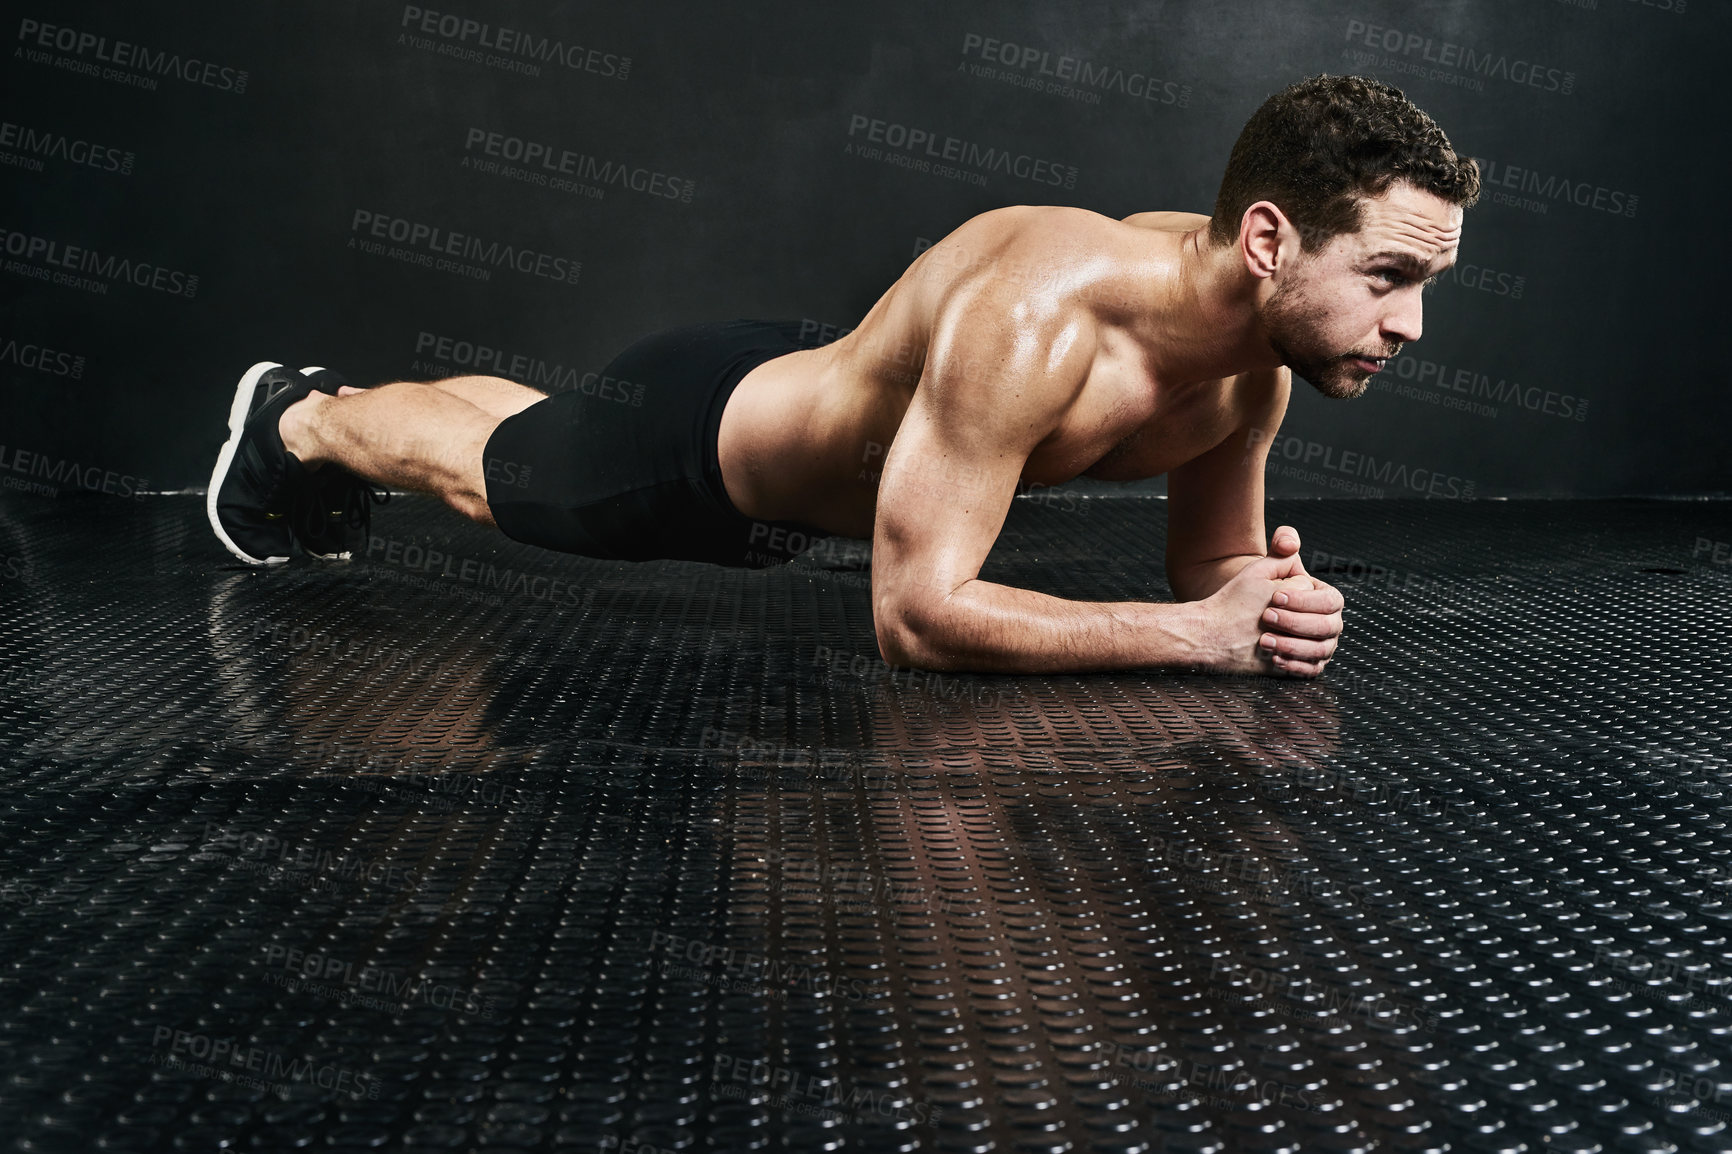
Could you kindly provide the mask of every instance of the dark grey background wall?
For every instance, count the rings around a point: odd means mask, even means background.
[[[741,316],[805,318],[817,329],[853,325],[921,248],[978,212],[1009,203],[1066,203],[1118,217],[1148,209],[1210,210],[1221,166],[1243,120],[1268,93],[1310,73],[1362,72],[1400,85],[1487,169],[1487,197],[1468,219],[1459,270],[1429,296],[1425,336],[1361,400],[1331,403],[1301,385],[1269,470],[1273,495],[1413,495],[1411,477],[1442,476],[1478,495],[1685,494],[1732,490],[1725,338],[1726,77],[1732,11],[1721,0],[1144,0],[1140,3],[532,3],[136,3],[30,0],[7,4],[0,133],[0,476],[39,466],[116,474],[171,491],[205,483],[234,378],[255,359],[334,365],[360,381],[498,369],[548,387],[575,387],[635,336],[676,323]],[[975,159],[943,168],[902,134],[956,139]],[[1381,474],[1341,466],[1348,452],[1373,455]]]

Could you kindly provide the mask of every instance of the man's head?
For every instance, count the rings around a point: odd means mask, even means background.
[[[1260,280],[1257,315],[1271,346],[1294,371],[1330,397],[1357,397],[1381,364],[1421,333],[1423,284],[1453,264],[1464,211],[1479,198],[1480,179],[1473,159],[1458,157],[1441,129],[1397,89],[1360,76],[1309,78],[1269,98],[1248,121],[1232,151],[1209,228],[1210,243],[1218,247],[1237,246],[1250,274]]]

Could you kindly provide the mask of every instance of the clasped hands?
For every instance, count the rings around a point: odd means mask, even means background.
[[[1334,655],[1342,629],[1343,595],[1334,587],[1307,574],[1300,558],[1300,538],[1292,526],[1279,526],[1272,536],[1268,555],[1251,561],[1209,599],[1214,611],[1217,644],[1223,649],[1223,672],[1266,673],[1302,677],[1318,677]]]

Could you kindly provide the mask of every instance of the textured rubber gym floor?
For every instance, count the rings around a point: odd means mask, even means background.
[[[1732,655],[1732,513],[1724,503],[1272,502],[1269,524],[1290,523],[1349,602],[1342,654],[1321,683],[1149,673],[1052,677],[911,676],[877,661],[862,541],[762,572],[585,561],[517,547],[414,498],[378,509],[367,551],[351,563],[249,571],[230,563],[205,528],[200,498],[7,498],[0,515],[0,1143],[23,1151],[289,1149],[1056,1151],[1732,1150],[1732,781],[1726,701]],[[1020,500],[983,575],[1081,599],[1161,598],[1162,502]]]

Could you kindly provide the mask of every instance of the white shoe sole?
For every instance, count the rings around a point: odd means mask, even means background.
[[[230,538],[222,526],[217,511],[218,494],[232,464],[260,378],[269,370],[281,367],[278,362],[260,362],[248,369],[237,385],[228,420],[230,434],[220,451],[207,492],[207,517],[216,536],[234,556],[251,565],[260,566],[286,563],[290,559],[287,555],[257,558],[245,552]]]

